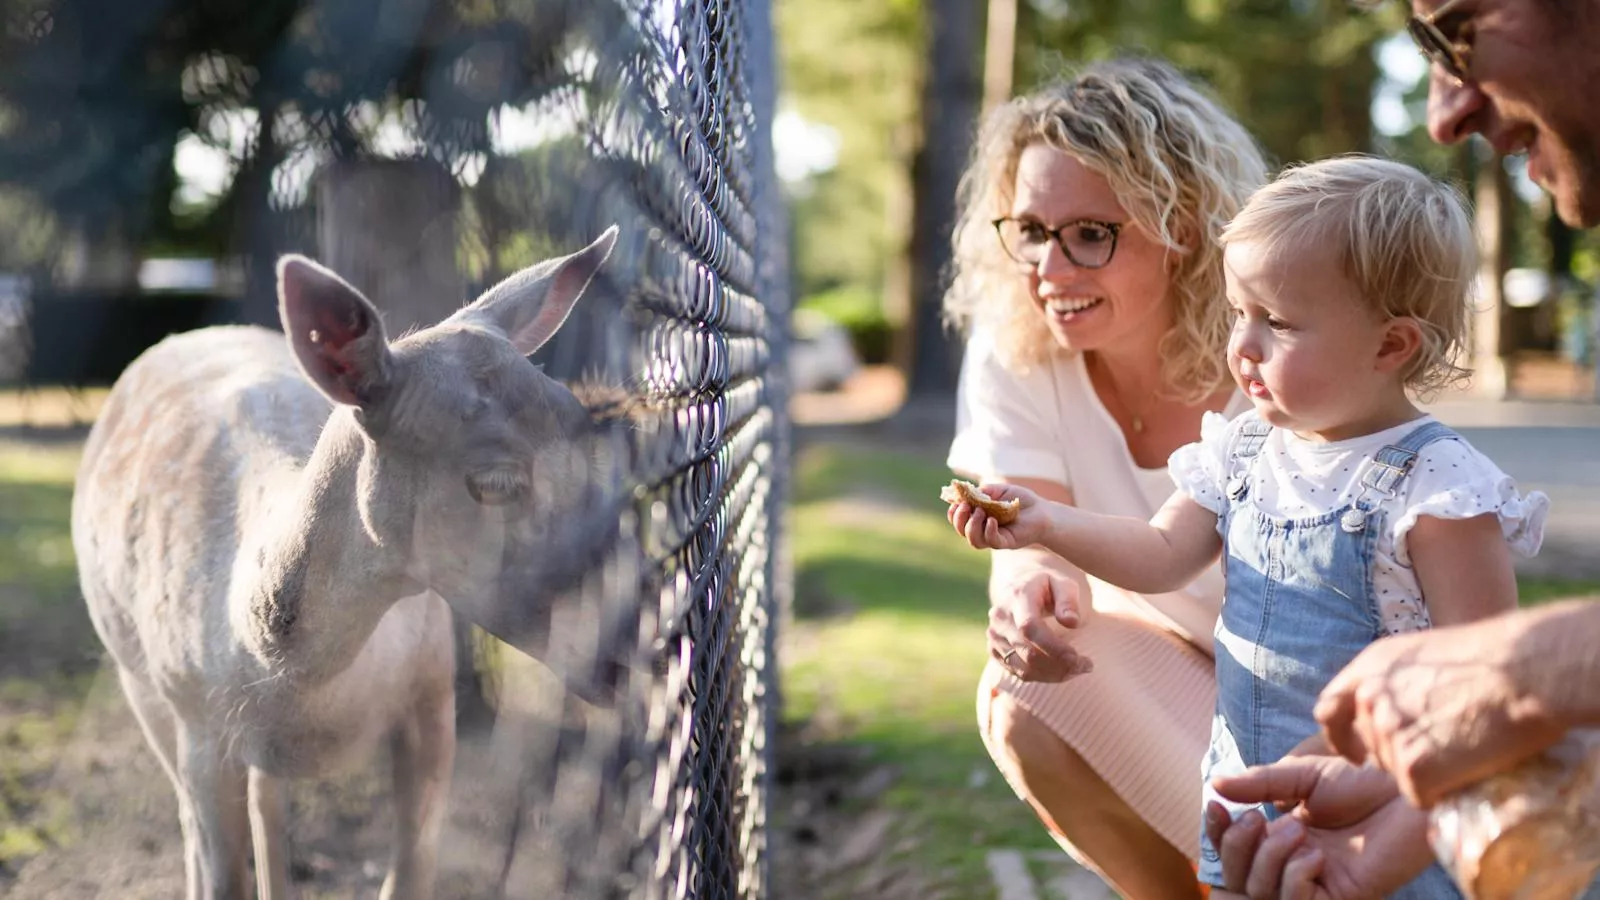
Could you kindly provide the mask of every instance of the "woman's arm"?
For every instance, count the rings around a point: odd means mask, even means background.
[[[1410,556],[1432,623],[1441,627],[1471,622],[1508,612],[1516,607],[1517,589],[1510,551],[1503,536],[1498,516],[1489,513],[1465,519],[1449,519],[1430,516],[1420,516],[1406,538]]]
[[[1022,680],[1054,682],[1091,670],[1092,662],[1078,654],[1072,643],[1071,630],[1083,623],[1090,613],[1090,593],[1085,576],[1063,558],[1036,546],[992,552],[989,585],[990,609],[989,645],[991,655]],[[1019,479],[1014,483],[1024,486],[1049,502],[1071,505],[1074,499],[1070,489],[1058,483],[1040,479]]]

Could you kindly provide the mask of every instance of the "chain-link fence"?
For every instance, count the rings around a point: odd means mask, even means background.
[[[784,362],[789,311],[786,235],[773,167],[774,45],[766,0],[314,0],[135,3],[41,0],[9,12],[12,61],[0,67],[0,179],[44,209],[66,242],[29,300],[0,305],[0,326],[33,355],[11,375],[24,387],[100,380],[95,372],[150,342],[114,325],[126,345],[86,347],[83,325],[129,315],[159,332],[223,321],[277,324],[274,260],[291,250],[317,258],[374,300],[391,339],[435,322],[490,285],[536,261],[575,251],[615,224],[618,243],[561,332],[532,359],[572,383],[594,417],[616,424],[596,451],[597,509],[611,517],[569,556],[539,635],[500,634],[540,660],[532,666],[515,650],[457,625],[463,687],[489,696],[497,715],[479,753],[464,742],[440,855],[442,896],[750,898],[766,894],[766,825],[777,677],[773,648],[779,594],[780,505],[787,465]],[[166,293],[158,306],[119,261],[155,245],[214,249],[218,275],[192,298]],[[333,877],[362,853],[333,837],[314,853],[297,846],[296,876],[331,896],[362,895],[373,874]],[[91,890],[78,864],[49,865],[44,852],[14,885],[60,896],[141,895],[104,879]],[[20,135],[55,115],[58,132],[104,138],[102,150],[57,163]],[[159,806],[121,816],[131,829],[173,830]],[[66,161],[115,190],[64,187]],[[84,108],[50,110],[50,92],[75,85]],[[91,69],[143,59],[133,84]],[[318,816],[313,799],[299,795],[289,815]],[[146,163],[153,154],[177,172],[179,184]],[[149,215],[152,199],[170,195],[167,212]],[[106,739],[86,724],[82,743]]]

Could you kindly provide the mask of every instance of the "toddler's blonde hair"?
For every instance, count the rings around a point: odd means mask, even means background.
[[[1191,399],[1206,397],[1230,381],[1225,359],[1228,324],[1218,232],[1266,177],[1266,165],[1254,140],[1216,101],[1170,65],[1153,59],[1127,58],[1089,64],[1070,78],[1050,83],[995,109],[984,121],[959,188],[958,218],[953,237],[953,282],[943,301],[946,320],[965,330],[978,325],[993,332],[1001,364],[1018,372],[1045,361],[1057,348],[1045,322],[1031,302],[1024,279],[1002,249],[991,220],[1011,214],[1019,158],[1025,148],[1038,143],[1066,153],[1105,179],[1134,223],[1173,254],[1170,294],[1174,324],[1161,343],[1164,380],[1175,394]]]
[[[1458,364],[1466,345],[1478,260],[1473,224],[1460,192],[1404,163],[1358,155],[1348,155],[1287,168],[1278,178],[1256,192],[1222,232],[1221,245],[1251,243],[1269,253],[1288,252],[1317,243],[1331,244],[1340,258],[1343,272],[1374,310],[1385,317],[1409,317],[1416,321],[1422,332],[1421,348],[1401,374],[1404,385],[1425,399],[1471,376],[1470,370]]]

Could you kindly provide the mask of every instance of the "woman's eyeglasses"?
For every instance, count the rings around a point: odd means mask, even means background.
[[[1121,224],[1086,219],[1069,222],[1052,229],[1030,219],[1004,217],[992,221],[999,236],[1002,247],[1008,256],[1017,262],[1035,268],[1046,254],[1051,241],[1055,242],[1069,262],[1080,268],[1093,269],[1107,265],[1114,255]]]
[[[1426,58],[1456,80],[1458,84],[1466,81],[1468,77],[1467,47],[1450,38],[1436,23],[1462,0],[1446,0],[1442,4],[1427,14],[1421,15],[1412,14],[1407,20],[1407,31]]]

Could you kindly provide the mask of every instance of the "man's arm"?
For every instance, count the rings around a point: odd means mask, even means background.
[[[1328,684],[1314,711],[1332,747],[1357,763],[1371,758],[1393,774],[1409,800],[1426,808],[1449,792],[1509,768],[1559,741],[1569,728],[1600,723],[1600,604],[1582,599],[1423,633],[1384,638],[1367,648]]]

